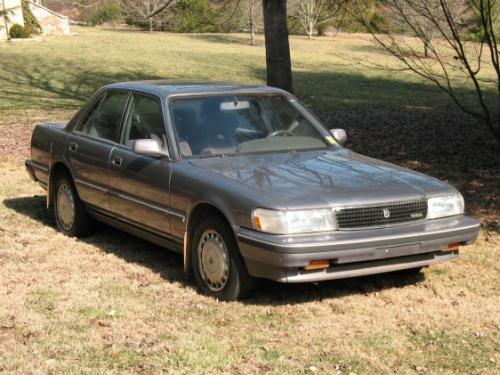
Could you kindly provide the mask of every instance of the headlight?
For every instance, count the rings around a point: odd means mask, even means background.
[[[337,230],[333,209],[303,210],[284,211],[261,209],[254,209],[253,216],[253,220],[255,229],[264,232],[276,234],[283,234],[306,233]]]
[[[457,194],[436,197],[432,197],[428,199],[428,208],[427,219],[431,219],[462,214],[464,213],[464,202],[463,198],[461,194],[457,193]]]

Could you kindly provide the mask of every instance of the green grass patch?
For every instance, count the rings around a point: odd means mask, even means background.
[[[409,337],[410,341],[415,345],[417,350],[422,353],[421,358],[425,358],[426,367],[445,369],[455,373],[462,372],[473,372],[474,369],[493,369],[498,367],[493,358],[493,354],[498,348],[499,342],[493,338],[484,336],[479,333],[474,334],[466,332],[459,334],[448,332],[444,330],[434,332],[429,332],[418,335],[413,335]]]
[[[41,120],[51,118],[65,119],[80,107],[99,86],[118,81],[167,78],[176,80],[221,81],[248,84],[265,84],[265,51],[263,41],[259,36],[259,46],[251,47],[246,34],[212,35],[200,35],[157,33],[152,34],[134,31],[73,27],[75,35],[67,38],[47,37],[40,43],[0,43],[2,59],[0,66],[0,123],[9,123],[24,119]],[[366,37],[344,36],[339,35],[335,38],[326,37],[310,41],[294,35],[290,38],[296,94],[307,103],[317,108],[352,107],[381,107],[416,110],[427,109],[450,104],[448,97],[433,85],[407,72],[400,72],[396,75],[391,70],[379,70],[362,62],[397,64],[389,59],[385,52],[373,46]],[[457,95],[474,100],[474,93],[469,86],[464,86],[459,82]]]

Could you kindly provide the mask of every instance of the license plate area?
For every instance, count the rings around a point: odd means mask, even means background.
[[[346,252],[333,261],[334,264],[342,264],[365,261],[384,259],[400,257],[418,254],[422,252],[420,243],[413,243],[415,244],[410,244],[391,246],[387,246],[368,249],[359,249]]]

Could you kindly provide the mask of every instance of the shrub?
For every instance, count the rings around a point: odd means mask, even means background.
[[[100,25],[104,23],[109,23],[114,24],[119,22],[122,20],[123,16],[122,8],[118,5],[113,3],[108,3],[104,7],[91,15],[90,20],[91,25]]]
[[[24,27],[18,24],[14,24],[9,30],[9,34],[11,38],[28,38],[31,36],[28,30]]]
[[[320,23],[316,25],[317,35],[319,36],[323,36],[325,35],[327,28],[331,25],[327,22],[322,22],[324,23]]]
[[[305,34],[305,32],[302,25],[297,17],[288,16],[287,18],[287,22],[288,32],[290,35],[301,35]]]
[[[29,34],[32,35],[36,35],[41,33],[42,29],[40,25],[37,20],[32,13],[29,6],[28,0],[23,0],[22,3],[22,7],[24,23],[24,27]]]
[[[219,32],[223,30],[222,25],[216,23],[216,15],[214,10],[212,9],[208,0],[179,0],[172,8],[173,17],[170,26],[171,31],[176,32],[196,33],[205,32]]]

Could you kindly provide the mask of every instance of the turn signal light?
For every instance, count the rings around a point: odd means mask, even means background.
[[[256,229],[261,230],[262,230],[262,226],[260,220],[261,219],[257,216],[254,217],[254,222]]]
[[[329,267],[329,261],[327,260],[311,260],[308,265],[303,268],[306,270],[313,270],[327,268]]]

